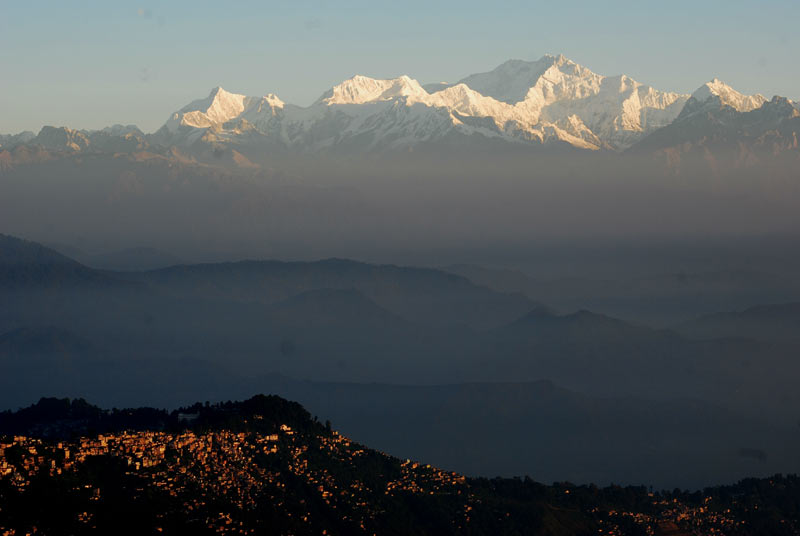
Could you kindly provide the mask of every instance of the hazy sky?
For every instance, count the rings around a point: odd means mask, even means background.
[[[135,123],[147,132],[158,128],[170,113],[219,84],[231,91],[257,95],[274,92],[286,101],[306,106],[331,86],[357,73],[377,77],[411,76],[423,82],[454,81],[468,74],[488,70],[510,58],[537,59],[545,53],[561,53],[603,75],[626,74],[660,89],[689,92],[716,75],[741,91],[800,98],[800,70],[798,64],[800,11],[796,0],[676,0],[661,2],[616,0],[559,2],[530,0],[504,2],[407,0],[403,2],[243,1],[46,2],[16,2],[0,0],[0,134],[37,129],[46,124],[96,129],[114,123]]]

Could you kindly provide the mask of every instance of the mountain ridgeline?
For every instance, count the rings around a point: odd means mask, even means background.
[[[255,167],[263,163],[265,155],[293,153],[401,151],[434,147],[479,147],[482,143],[517,147],[566,146],[589,150],[631,151],[665,151],[710,138],[732,144],[746,139],[749,146],[784,144],[780,149],[796,152],[798,105],[780,96],[770,101],[760,95],[744,96],[715,78],[691,94],[663,92],[625,76],[602,76],[560,55],[546,55],[535,61],[509,60],[491,71],[468,76],[458,82],[423,85],[406,75],[393,79],[375,79],[359,74],[328,90],[308,108],[285,103],[273,93],[258,98],[232,93],[217,86],[206,98],[195,100],[174,113],[158,131],[148,136],[134,126],[117,125],[99,131],[87,132],[45,126],[38,135],[22,133],[0,139],[0,143],[13,152],[16,147],[32,146],[76,152],[143,152],[159,146],[162,153],[174,147],[188,154],[215,154],[236,167]]]

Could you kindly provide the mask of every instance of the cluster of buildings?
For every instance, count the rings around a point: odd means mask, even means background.
[[[286,496],[283,471],[289,471],[316,491],[327,506],[339,511],[343,519],[365,528],[381,511],[371,498],[377,493],[388,495],[404,492],[427,494],[441,493],[465,484],[465,477],[408,461],[401,464],[400,478],[388,479],[385,489],[372,489],[359,478],[340,479],[320,464],[309,463],[310,448],[316,450],[339,468],[345,467],[357,474],[362,457],[376,454],[363,448],[336,432],[317,436],[310,442],[285,423],[269,435],[221,430],[200,434],[190,431],[175,433],[148,431],[133,431],[54,442],[23,436],[10,437],[0,442],[0,480],[6,480],[23,492],[34,477],[43,473],[54,477],[72,470],[92,457],[111,457],[123,461],[128,472],[144,478],[151,486],[183,501],[182,509],[189,514],[205,515],[208,497],[225,497],[229,504],[243,510],[255,507],[258,501],[269,500],[278,508],[286,507],[286,515],[309,523],[312,512],[302,512],[303,508]],[[243,534],[249,531],[228,512],[199,520],[220,534]],[[79,513],[79,519],[89,525],[94,516],[88,511]],[[99,500],[103,493],[102,489],[91,489],[92,498]],[[279,458],[277,465],[264,462],[267,456]],[[7,531],[0,526],[0,535]]]
[[[696,535],[711,536],[743,532],[736,530],[744,528],[744,521],[736,519],[730,509],[722,510],[710,508],[712,497],[704,497],[702,505],[691,505],[674,498],[668,499],[658,498],[650,492],[653,501],[650,513],[636,511],[612,510],[600,512],[595,508],[594,512],[603,514],[601,522],[605,527],[603,533],[607,536],[619,536],[626,533],[619,527],[633,523],[642,527],[649,536],[692,536]]]
[[[390,498],[401,494],[448,495],[464,508],[453,522],[458,529],[466,529],[479,502],[464,476],[407,460],[401,462],[364,448],[335,432],[310,436],[284,424],[271,433],[239,432],[220,430],[198,433],[189,430],[178,433],[147,431],[105,434],[68,441],[51,441],[21,436],[0,438],[0,481],[23,493],[35,477],[46,475],[55,477],[76,469],[93,457],[110,457],[121,462],[125,472],[141,479],[143,488],[157,489],[173,499],[177,509],[190,520],[212,528],[219,534],[251,534],[257,530],[236,513],[252,511],[265,502],[300,525],[311,524],[314,509],[305,501],[314,495],[342,519],[366,531],[383,512],[380,497]],[[638,511],[594,510],[595,517],[601,521],[602,535],[622,535],[626,526],[637,525],[653,536],[713,535],[735,532],[741,523],[732,512],[711,508],[711,497],[697,506],[651,494],[652,504],[647,513]],[[101,501],[105,490],[87,485],[79,491],[91,501]],[[85,511],[76,513],[78,521],[91,528],[94,519],[90,506]],[[303,484],[304,494],[298,495],[286,486],[290,482]],[[227,511],[213,510],[211,505],[223,496]],[[3,525],[0,518],[0,536],[13,536],[16,532]],[[368,478],[363,477],[364,466],[371,471]]]

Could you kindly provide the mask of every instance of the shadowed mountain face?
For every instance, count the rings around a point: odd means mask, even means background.
[[[660,154],[678,169],[682,166],[690,167],[704,161],[708,163],[713,172],[722,173],[742,166],[768,168],[780,161],[791,166],[798,163],[797,136],[800,126],[800,113],[788,99],[776,96],[770,101],[759,103],[755,109],[738,109],[714,99],[702,102],[691,98],[679,117],[672,123],[644,138],[631,148],[631,152],[655,153]]]

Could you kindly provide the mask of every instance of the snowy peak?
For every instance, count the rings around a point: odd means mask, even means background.
[[[218,86],[211,91],[208,97],[194,101],[173,114],[165,126],[172,133],[182,126],[197,128],[206,128],[224,123],[239,116],[245,109],[247,105],[253,98],[238,94],[231,93]]]
[[[561,55],[546,55],[535,61],[510,60],[487,72],[472,75],[455,84],[435,84],[430,92],[408,75],[386,80],[357,75],[331,88],[310,107],[285,106],[274,94],[258,99],[230,93],[218,87],[205,99],[195,101],[172,116],[162,132],[164,139],[171,142],[179,138],[184,146],[199,141],[232,139],[252,127],[277,143],[286,146],[309,143],[329,150],[331,144],[343,144],[348,137],[360,140],[358,132],[365,131],[367,140],[386,132],[386,143],[412,145],[453,134],[498,137],[514,143],[545,143],[549,140],[565,141],[582,148],[624,149],[649,132],[672,121],[679,113],[688,96],[658,92],[625,76],[605,78]],[[369,147],[382,145],[380,140],[363,141]],[[212,127],[216,130],[212,136],[198,132]],[[338,107],[335,117],[327,112],[332,105]],[[317,134],[326,131],[324,142]]]
[[[547,55],[536,61],[509,60],[489,72],[473,74],[458,81],[485,96],[491,97],[498,101],[513,105],[524,100],[529,91],[550,67],[570,61],[562,56],[555,56]]]
[[[660,91],[624,75],[603,76],[561,55],[547,55],[533,61],[509,60],[488,71],[467,76],[455,84],[441,83],[424,86],[408,75],[384,80],[358,74],[329,89],[310,107],[287,105],[272,93],[262,97],[250,97],[215,88],[206,98],[194,101],[174,114],[153,139],[164,145],[215,147],[231,144],[241,150],[272,150],[313,151],[405,149],[438,141],[489,139],[524,145],[545,144],[556,141],[587,149],[626,150],[656,131],[671,125],[680,117],[698,112],[724,111],[723,115],[745,113],[762,108],[766,100],[761,95],[745,96],[716,79],[704,85],[692,95]],[[785,116],[786,103],[773,106],[776,122]]]
[[[160,132],[164,138],[171,141],[171,135],[175,135],[182,129],[188,129],[190,133],[188,138],[181,141],[186,142],[196,141],[199,137],[194,131],[200,129],[216,128],[238,119],[247,119],[261,125],[266,124],[270,118],[275,116],[278,110],[284,107],[285,103],[274,94],[270,93],[262,97],[252,97],[229,92],[219,86],[211,90],[207,98],[196,100],[185,106],[171,116]]]
[[[285,104],[278,96],[273,93],[269,93],[261,98],[262,103],[267,105],[273,108],[284,108]]]
[[[491,97],[499,101],[514,105],[527,101],[534,100],[540,105],[547,101],[552,102],[559,99],[561,92],[568,96],[575,93],[574,88],[581,86],[577,93],[596,91],[603,77],[561,55],[552,55],[548,54],[536,61],[510,60],[489,72],[470,75],[459,82],[464,84],[483,95]]]
[[[318,101],[328,105],[341,104],[364,104],[374,102],[385,101],[400,97],[410,97],[415,100],[423,100],[429,95],[416,80],[404,75],[394,79],[375,79],[361,75],[357,75],[330,89]]]
[[[329,89],[311,106],[288,105],[272,93],[257,97],[229,92],[219,86],[173,113],[158,132],[146,136],[134,126],[117,125],[95,132],[45,127],[37,136],[32,133],[0,137],[0,152],[29,142],[68,153],[89,151],[119,153],[180,149],[181,154],[216,164],[223,153],[239,166],[260,162],[272,154],[408,151],[418,147],[488,147],[509,144],[519,147],[568,144],[581,149],[621,151],[680,147],[693,140],[755,140],[763,145],[777,137],[796,151],[800,105],[779,96],[768,102],[762,95],[743,95],[717,79],[703,85],[692,95],[660,91],[625,75],[603,76],[561,55],[546,55],[534,61],[509,60],[486,72],[473,74],[454,84],[445,82],[423,86],[409,75],[385,80],[357,75]]]
[[[739,112],[748,112],[761,107],[768,100],[763,96],[759,94],[750,96],[742,94],[720,80],[716,78],[711,81],[698,88],[692,95],[692,99],[699,103],[715,105],[720,107],[724,106],[728,106]]]

